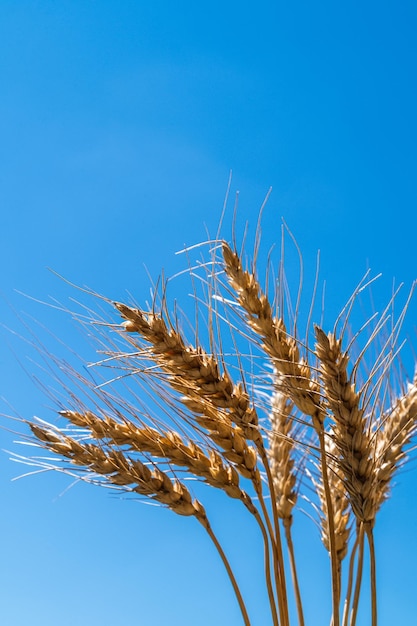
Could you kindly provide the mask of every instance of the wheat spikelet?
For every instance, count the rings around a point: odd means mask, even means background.
[[[249,326],[261,337],[264,350],[271,357],[274,366],[280,374],[287,393],[297,407],[305,414],[311,416],[317,428],[324,418],[323,410],[320,404],[320,389],[318,383],[313,379],[311,370],[306,360],[301,358],[299,349],[296,340],[288,335],[284,322],[281,318],[273,317],[272,308],[254,273],[243,270],[241,261],[237,253],[233,251],[227,243],[223,241],[223,248],[224,268],[230,283],[236,292],[238,301],[246,313]]]
[[[349,495],[352,509],[359,522],[366,522],[374,519],[375,511],[372,496],[374,477],[373,447],[370,433],[361,403],[361,394],[356,392],[347,375],[348,355],[341,350],[341,340],[337,340],[334,333],[325,334],[323,330],[316,326],[316,353],[320,361],[320,371],[327,404],[334,422],[333,431],[333,439],[338,452],[337,457],[339,466],[345,479],[345,487]]]
[[[212,486],[224,490],[230,497],[240,499],[245,502],[250,502],[249,496],[239,488],[239,475],[232,465],[225,463],[219,453],[212,448],[207,455],[196,443],[190,441],[186,444],[179,434],[172,431],[162,432],[148,426],[140,428],[129,421],[120,422],[106,415],[101,418],[90,411],[81,412],[75,411],[61,411],[60,413],[72,423],[78,426],[89,429],[95,439],[106,439],[110,445],[125,446],[131,450],[143,453],[148,453],[155,457],[162,458],[175,465],[186,468],[193,474],[202,478]]]

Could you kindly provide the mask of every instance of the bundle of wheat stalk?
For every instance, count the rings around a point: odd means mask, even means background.
[[[82,471],[83,478],[147,497],[181,515],[194,517],[210,536],[226,568],[246,626],[251,623],[235,574],[212,528],[204,505],[192,496],[179,472],[195,478],[239,501],[256,522],[264,542],[265,581],[273,626],[304,625],[303,603],[291,526],[299,494],[308,480],[315,491],[323,545],[330,558],[332,611],[330,619],[332,626],[356,625],[364,565],[364,549],[369,546],[370,624],[377,626],[376,562],[373,534],[377,513],[388,494],[394,473],[403,463],[417,424],[417,381],[412,382],[398,397],[389,389],[396,352],[395,344],[403,314],[384,339],[387,310],[378,319],[358,355],[353,349],[359,332],[347,346],[347,320],[362,283],[331,332],[314,325],[314,347],[308,347],[306,338],[298,337],[295,317],[289,331],[285,318],[283,273],[279,275],[272,299],[260,284],[255,261],[245,269],[241,252],[224,241],[210,242],[210,262],[203,266],[207,317],[204,332],[209,348],[205,348],[196,322],[193,340],[187,339],[178,317],[169,314],[165,296],[146,310],[118,302],[110,302],[121,319],[108,328],[125,346],[124,350],[109,337],[104,342],[106,360],[119,365],[124,375],[140,379],[162,408],[160,415],[151,414],[133,402],[110,394],[106,385],[95,385],[80,378],[77,382],[88,387],[92,405],[88,406],[75,393],[60,413],[66,421],[64,429],[39,421],[28,422],[36,445],[56,454],[70,472]],[[258,365],[249,357],[249,370],[245,370],[246,357],[240,350],[239,337],[244,337],[261,355],[263,387],[257,388]],[[357,374],[365,354],[377,339],[381,347],[374,362],[367,361],[366,381]],[[232,343],[227,352],[221,333],[224,326],[231,330]],[[295,598],[296,615],[289,614],[289,595]]]

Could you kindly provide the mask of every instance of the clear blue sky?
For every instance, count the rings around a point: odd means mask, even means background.
[[[1,1],[0,6],[0,203],[1,323],[20,332],[16,311],[39,320],[81,352],[83,343],[67,316],[22,297],[15,289],[45,301],[50,295],[70,305],[72,289],[46,270],[50,268],[79,285],[85,284],[111,298],[122,298],[128,289],[143,304],[150,290],[144,263],[154,278],[162,268],[171,275],[182,265],[174,251],[203,239],[218,223],[229,174],[233,170],[232,195],[240,190],[240,217],[254,232],[259,206],[271,185],[273,189],[264,217],[264,248],[279,240],[281,217],[289,224],[304,254],[308,275],[320,247],[323,279],[327,281],[328,325],[368,266],[384,275],[375,291],[377,309],[389,298],[393,278],[409,286],[416,277],[417,55],[417,8],[414,2],[227,2],[59,1]],[[22,471],[3,453],[0,458],[2,502],[0,521],[0,622],[9,626],[108,626],[116,624],[184,625],[241,624],[232,594],[218,559],[197,524],[166,511],[118,499],[97,488],[79,484],[62,495],[70,481],[63,476],[45,475],[9,482]],[[380,626],[412,623],[415,618],[415,560],[417,553],[416,463],[400,476],[392,498],[381,513],[376,535],[380,566]],[[262,573],[256,534],[236,512],[236,505],[224,498],[214,510],[213,524],[221,529],[259,626],[267,623],[259,605]],[[26,376],[28,347],[5,330],[1,333],[0,392],[21,416],[53,418],[47,401]],[[327,584],[327,562],[312,526],[302,515],[296,529],[310,625],[327,624],[328,599],[320,599],[320,578]],[[404,334],[414,335],[415,306],[411,308]],[[2,433],[3,448],[16,450],[12,435]]]

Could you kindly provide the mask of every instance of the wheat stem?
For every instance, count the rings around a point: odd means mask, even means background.
[[[376,565],[375,547],[373,535],[373,530],[372,525],[369,523],[365,525],[365,530],[367,537],[369,547],[370,557],[370,567],[371,589],[371,599],[372,621],[372,626],[377,626],[377,608]]]
[[[291,532],[292,518],[285,518],[283,522],[288,550],[292,579],[294,590],[298,616],[299,626],[304,626],[304,618],[302,600],[301,593],[299,585],[297,572],[295,555]]]
[[[273,622],[274,626],[279,626],[278,614],[277,613],[275,597],[273,589],[271,573],[270,560],[270,555],[269,540],[267,531],[261,517],[258,512],[257,519],[258,523],[260,527],[263,537],[264,545],[264,558],[266,579],[267,589],[270,605]],[[262,504],[263,497],[261,501],[261,506],[265,516],[265,506],[266,505]]]
[[[358,530],[357,528],[358,538],[358,550],[359,548],[358,561],[356,574],[356,578],[353,601],[351,612],[350,626],[355,626],[356,622],[361,588],[363,571],[364,549],[364,523],[360,522]]]
[[[243,598],[229,562],[222,548],[207,519],[208,518],[202,519],[198,518],[200,522],[206,530],[209,535],[219,554],[224,565],[232,585],[241,611],[245,626],[250,626],[250,622],[246,607]]]
[[[318,429],[317,433],[319,438],[322,479],[325,496],[328,519],[329,541],[329,550],[331,566],[332,590],[333,620],[333,626],[339,626],[340,619],[339,614],[340,591],[339,589],[338,562],[336,544],[333,505],[328,472],[327,455],[324,430]]]
[[[349,561],[349,567],[347,587],[345,600],[344,607],[343,618],[343,622],[342,626],[348,626],[349,612],[352,596],[353,585],[354,569],[355,559],[358,547],[358,536],[356,536],[355,542],[352,548]]]
[[[277,593],[282,626],[289,626],[287,591],[285,576],[284,561],[282,546],[281,536],[277,511],[274,483],[267,455],[264,447],[256,446],[265,470],[271,498],[271,502],[275,532],[271,525],[268,513],[264,505],[264,511],[271,539],[274,557],[273,561],[277,588]],[[264,500],[262,493],[259,494],[261,505]]]

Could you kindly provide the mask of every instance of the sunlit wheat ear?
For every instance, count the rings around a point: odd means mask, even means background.
[[[172,464],[186,469],[212,486],[224,490],[230,497],[242,500],[246,503],[250,501],[249,496],[240,489],[238,473],[231,464],[226,464],[221,455],[212,448],[207,454],[195,443],[191,441],[186,443],[180,435],[172,431],[159,431],[148,426],[139,428],[129,421],[120,422],[107,415],[100,417],[91,412],[61,411],[61,415],[67,418],[72,424],[89,430],[93,438],[99,440],[104,440],[106,445],[127,448],[131,451],[146,453]]]
[[[198,500],[193,500],[187,488],[178,480],[172,481],[167,474],[156,467],[150,469],[140,461],[131,459],[123,452],[119,450],[111,450],[106,451],[98,445],[80,442],[60,432],[42,428],[34,424],[29,424],[33,433],[42,447],[70,460],[71,464],[84,468],[89,474],[96,474],[103,477],[105,481],[112,485],[117,485],[131,491],[150,498],[168,507],[178,514],[188,516],[196,516],[201,521],[205,520],[206,516],[204,508]]]
[[[300,411],[312,417],[317,429],[325,418],[320,398],[320,387],[317,381],[313,378],[311,370],[306,360],[301,357],[297,341],[287,333],[283,319],[274,317],[271,305],[267,297],[263,291],[254,273],[243,270],[239,255],[231,249],[227,243],[223,241],[223,248],[224,268],[230,284],[236,293],[237,301],[245,312],[248,324],[259,337],[263,348],[271,359],[274,367],[281,376],[283,384],[288,395]]]
[[[373,454],[374,450],[370,431],[361,404],[361,394],[357,392],[349,378],[347,370],[349,359],[348,354],[341,351],[341,340],[336,339],[334,333],[325,334],[323,330],[316,325],[316,353],[320,362],[320,373],[327,406],[333,421],[332,435],[337,452],[338,464],[344,478],[345,487],[348,493],[353,512],[359,522],[367,522],[374,519],[375,511],[372,493],[374,482],[374,465]]]
[[[150,345],[147,354],[164,373],[171,388],[181,394],[181,400],[194,415],[197,423],[207,431],[209,437],[222,451],[223,456],[235,465],[238,472],[243,476],[251,479],[259,489],[262,482],[257,466],[257,452],[247,441],[263,444],[258,427],[258,417],[255,409],[250,404],[248,395],[240,385],[234,385],[230,377],[226,372],[220,373],[219,367],[214,358],[208,355],[201,349],[186,345],[179,331],[168,328],[164,320],[154,313],[148,314],[116,302],[116,307],[127,320],[123,326],[125,332],[137,334]],[[140,349],[135,339],[131,336],[130,342]]]
[[[213,356],[209,356],[203,349],[187,345],[178,328],[169,328],[162,316],[155,313],[149,313],[129,307],[121,303],[113,303],[126,320],[123,325],[125,332],[138,334],[150,344],[153,360],[168,374],[170,385],[183,395],[183,402],[192,410],[198,412],[206,412],[209,406],[225,412],[230,421],[241,428],[246,439],[256,441],[261,438],[258,428],[258,418],[255,408],[251,406],[249,397],[240,384],[234,384],[227,371],[220,372],[219,364]]]
[[[417,430],[417,377],[415,377],[413,383],[409,384],[407,392],[397,400],[393,407],[383,418],[375,434],[375,489],[374,494],[376,511],[382,503],[389,495],[390,486],[394,473],[406,461],[406,450]]]
[[[350,533],[351,511],[349,499],[345,488],[344,479],[339,467],[338,456],[338,450],[334,442],[330,432],[325,439],[328,469],[328,478],[332,502],[332,511],[334,522],[334,527],[336,555],[340,564],[347,554],[349,537]],[[312,477],[319,498],[321,509],[320,517],[321,527],[321,537],[326,550],[330,552],[329,521],[327,504],[324,487],[320,470],[318,472],[318,478]]]
[[[292,512],[297,500],[297,492],[295,488],[298,476],[294,470],[294,441],[292,434],[294,424],[291,414],[293,403],[282,391],[281,383],[278,382],[272,396],[270,419],[270,429],[268,433],[269,447],[267,452],[275,489],[277,512],[281,519],[290,521],[292,517]]]

